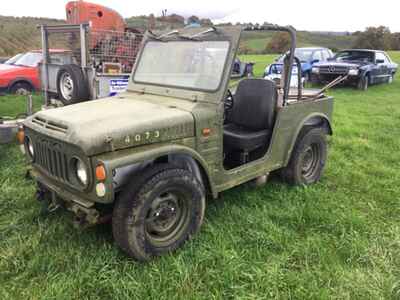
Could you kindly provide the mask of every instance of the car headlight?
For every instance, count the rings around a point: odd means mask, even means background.
[[[357,76],[359,74],[359,70],[357,69],[350,69],[348,73],[350,76]]]
[[[27,135],[25,138],[25,144],[27,151],[29,155],[33,160],[35,152],[34,150],[34,146],[32,140]]]
[[[74,167],[77,179],[79,180],[82,185],[86,186],[88,183],[88,173],[87,168],[83,161],[82,160],[78,158],[74,158]]]
[[[319,67],[313,67],[312,69],[312,73],[317,74],[321,73],[320,72],[320,71]]]

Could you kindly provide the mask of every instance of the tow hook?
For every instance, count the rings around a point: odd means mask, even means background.
[[[36,199],[41,203],[42,209],[41,207],[42,213],[43,214],[47,214],[55,212],[59,207],[61,207],[60,201],[57,199],[57,195],[53,192],[51,192],[38,188],[36,192]]]

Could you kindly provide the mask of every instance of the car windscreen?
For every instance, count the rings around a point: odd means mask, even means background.
[[[18,54],[14,56],[4,62],[4,64],[12,65],[13,64],[24,54]]]
[[[133,78],[135,82],[165,86],[169,86],[199,90],[214,91],[219,87],[222,77],[229,50],[229,41],[172,41],[168,42],[156,41],[149,41],[145,45]]]
[[[42,59],[42,55],[41,53],[33,52],[29,52],[24,54],[15,61],[14,64],[15,65],[21,66],[36,67]]]
[[[334,59],[338,61],[354,61],[373,62],[374,60],[374,54],[373,52],[365,51],[344,51],[337,53]]]
[[[313,53],[313,50],[303,49],[296,49],[295,51],[295,55],[301,62],[305,62],[310,61]],[[277,61],[281,63],[283,63],[285,56],[289,54],[289,52],[287,52],[286,55],[283,55],[279,57]]]

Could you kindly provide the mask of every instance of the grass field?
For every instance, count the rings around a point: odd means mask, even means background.
[[[110,226],[104,225],[84,231],[75,230],[71,225],[71,215],[61,211],[49,216],[41,215],[39,206],[34,197],[35,189],[32,182],[24,179],[25,170],[23,158],[16,146],[0,146],[0,299],[271,299],[400,299],[400,77],[391,85],[372,86],[366,93],[350,88],[341,88],[328,92],[336,98],[334,118],[334,136],[329,140],[330,150],[327,168],[321,183],[305,188],[292,188],[274,178],[266,187],[258,189],[242,186],[222,194],[217,201],[209,201],[204,225],[199,235],[179,251],[146,264],[140,264],[127,258],[114,246]],[[0,97],[0,115],[16,113],[24,107],[23,98]],[[256,73],[261,74],[265,66],[275,56],[251,56],[244,59],[257,61]],[[394,59],[400,63],[400,53],[391,53]],[[35,100],[39,107],[40,97]]]

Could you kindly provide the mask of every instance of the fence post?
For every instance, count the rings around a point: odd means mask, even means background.
[[[48,96],[49,81],[48,76],[49,78],[48,69],[48,35],[46,27],[46,25],[41,25],[41,29],[42,49],[42,57],[43,55],[42,69],[41,71],[43,75],[43,81],[42,86],[44,94],[44,98],[45,106],[48,106],[50,103],[49,94]]]

